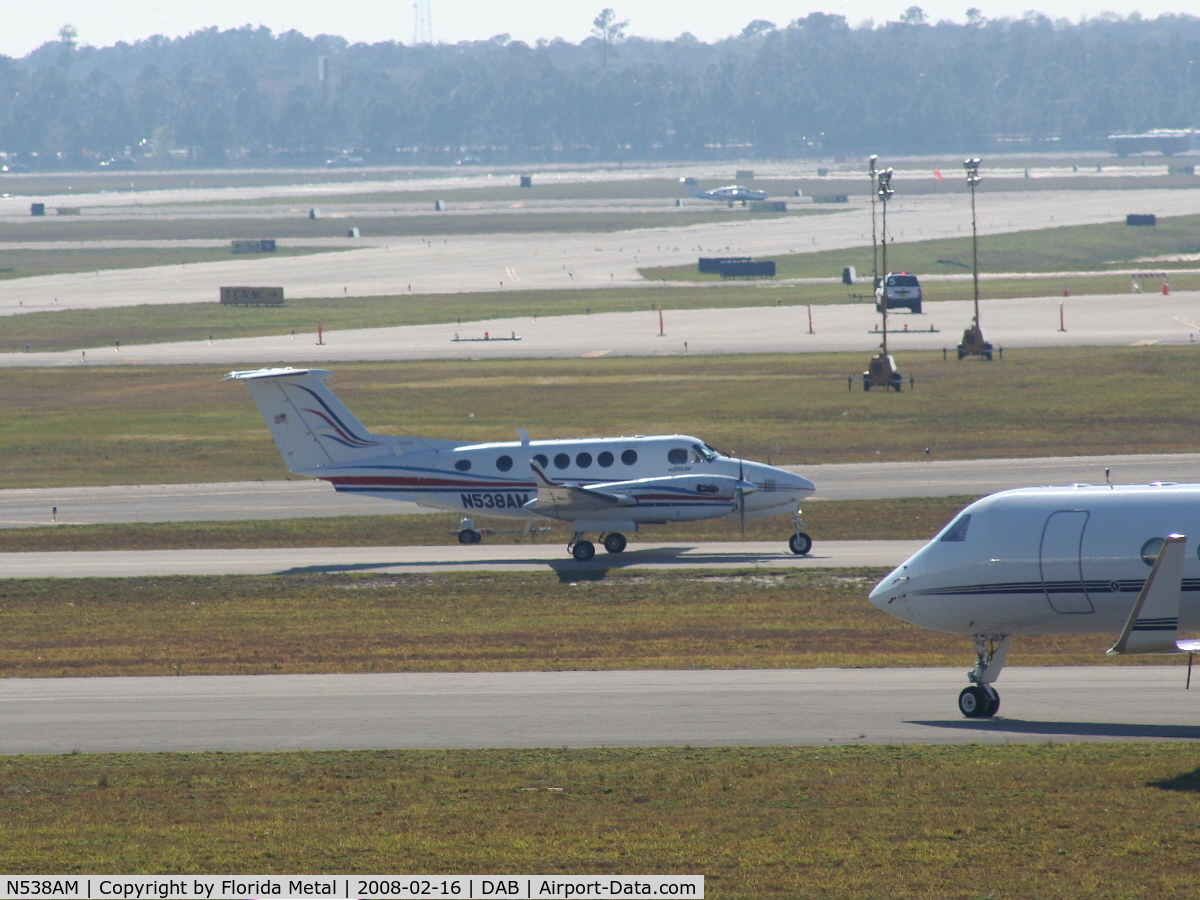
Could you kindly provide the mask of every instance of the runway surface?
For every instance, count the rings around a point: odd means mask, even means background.
[[[125,577],[181,575],[255,575],[357,572],[388,573],[429,573],[459,571],[555,571],[565,575],[601,577],[606,570],[617,568],[726,568],[892,567],[900,564],[926,542],[922,541],[830,541],[815,545],[809,554],[801,557],[789,552],[783,531],[779,542],[688,543],[630,543],[628,551],[618,554],[599,553],[590,562],[578,562],[568,555],[563,544],[501,544],[387,547],[301,548],[123,551],[73,551],[0,553],[0,570],[6,578]]]
[[[0,528],[52,526],[52,509],[56,507],[58,524],[257,520],[354,515],[395,515],[434,512],[412,504],[339,494],[323,481],[247,482],[0,490]],[[783,467],[814,480],[818,491],[805,510],[811,520],[820,521],[820,500],[863,500],[902,497],[974,496],[1022,486],[1105,483],[1105,468],[1110,468],[1112,483],[1149,483],[1157,480],[1200,484],[1200,453],[1065,457],[803,465]]]
[[[818,216],[789,216],[759,220],[613,232],[461,235],[438,238],[397,238],[383,247],[371,247],[340,253],[32,277],[7,281],[0,303],[0,316],[44,310],[216,301],[221,284],[283,285],[289,297],[332,297],[500,290],[645,285],[637,267],[694,264],[697,256],[721,254],[762,256],[862,246],[871,242],[870,218],[864,198],[841,212]],[[1017,191],[988,194],[977,224],[981,235],[1122,220],[1128,212],[1180,215],[1194,212],[1200,192],[1189,189],[1147,189],[1114,191]],[[970,224],[962,194],[899,195],[889,205],[888,234],[898,242],[945,237],[963,237],[964,222]]]
[[[243,751],[352,749],[890,744],[980,744],[1200,739],[1200,692],[1184,690],[1184,668],[1178,665],[1121,667],[1006,668],[997,686],[1002,696],[1001,715],[993,720],[966,720],[957,712],[956,697],[965,683],[968,652],[965,641],[962,669],[855,669],[243,676],[26,679],[0,679],[0,753]]]

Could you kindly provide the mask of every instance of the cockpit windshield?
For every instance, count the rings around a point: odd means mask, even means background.
[[[692,448],[699,459],[706,462],[710,462],[717,458],[720,454],[713,448],[706,444],[693,444]]]

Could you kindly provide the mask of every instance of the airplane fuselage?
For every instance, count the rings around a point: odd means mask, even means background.
[[[800,498],[812,492],[812,483],[783,469],[715,454],[696,438],[682,435],[473,444],[432,452],[380,457],[303,473],[328,481],[340,492],[407,501],[451,511],[513,518],[546,517],[525,507],[538,495],[529,464],[535,460],[554,480],[586,488],[618,483],[621,494],[637,502],[620,508],[620,518],[641,524],[697,520],[733,514],[737,503],[733,486],[740,477],[754,488],[743,493],[747,518],[795,512]]]
[[[1179,617],[1180,631],[1200,631],[1200,485],[1164,484],[1021,489],[997,493],[971,504],[926,546],[882,580],[871,593],[871,602],[879,609],[904,620],[937,631],[967,635],[1119,634],[1162,546],[1162,540],[1172,533],[1187,535]]]

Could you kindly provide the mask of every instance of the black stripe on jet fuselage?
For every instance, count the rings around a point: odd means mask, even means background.
[[[1083,582],[1075,581],[998,583],[954,586],[913,592],[917,596],[956,596],[1042,594],[1060,594],[1079,593],[1082,589],[1090,595],[1101,595],[1109,593],[1139,593],[1146,581],[1142,580],[1105,581],[1100,580]],[[1200,592],[1200,578],[1186,578],[1181,580],[1181,590],[1185,592]],[[1113,585],[1117,586],[1119,590],[1113,591]]]

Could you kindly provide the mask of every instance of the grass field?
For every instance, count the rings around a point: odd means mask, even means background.
[[[0,867],[7,873],[398,874],[704,874],[707,897],[893,900],[1037,898],[1041,900],[1161,900],[1194,895],[1200,838],[1194,798],[1200,788],[1194,746],[1183,744],[1097,744],[976,747],[894,747],[430,751],[29,756],[1,759]]]
[[[327,209],[321,219],[308,219],[308,209],[323,202],[315,199],[295,207],[295,218],[188,218],[171,216],[115,219],[92,217],[71,217],[0,223],[0,242],[115,240],[162,240],[256,238],[268,237],[278,239],[313,238],[345,241],[348,229],[358,227],[363,237],[443,237],[452,235],[610,232],[652,228],[669,228],[700,224],[826,214],[825,209],[806,209],[781,213],[761,213],[718,205],[673,207],[664,205],[662,210],[632,213],[621,211],[572,212],[537,211],[457,216],[436,213],[396,216],[374,215],[370,212],[339,212]]]
[[[0,280],[56,274],[215,262],[251,260],[284,256],[298,256],[349,249],[345,247],[311,248],[292,248],[282,247],[270,254],[257,253],[232,255],[229,248],[137,248],[103,249],[71,248],[47,250],[16,249],[0,249]]]
[[[916,627],[874,610],[865,597],[886,569],[771,570],[662,572],[613,569],[606,573],[562,571],[422,575],[311,573],[271,576],[8,579],[0,583],[0,677],[44,677],[406,672],[460,672],[675,669],[968,666],[974,656],[968,639]],[[1023,637],[1015,641],[1007,664],[1019,666],[1098,665],[1186,665],[1186,658],[1122,657],[1115,663],[1104,654],[1114,635]]]
[[[1200,387],[1195,345],[1011,351],[994,363],[943,361],[941,353],[903,353],[902,364],[915,377],[916,389],[900,394],[847,390],[847,376],[862,370],[865,354],[828,354],[511,361],[455,361],[338,365],[329,384],[366,425],[378,431],[472,441],[513,440],[519,425],[538,438],[655,433],[693,434],[728,452],[782,464],[923,459],[928,446],[934,459],[1195,451],[1198,442],[1193,399]],[[88,369],[6,369],[0,375],[6,397],[6,427],[0,434],[0,488],[277,479],[286,471],[245,388],[219,380],[224,371],[209,367],[126,367]]]
[[[1200,215],[1160,218],[1156,227],[1129,227],[1121,223],[1062,227],[983,236],[979,240],[979,264],[981,272],[1023,272],[1102,271],[1112,267],[1129,268],[1132,260],[1147,256],[1200,253]],[[888,268],[892,271],[907,271],[922,274],[958,274],[972,272],[972,244],[969,232],[966,237],[888,244]],[[778,278],[840,277],[843,267],[852,266],[869,281],[873,266],[871,245],[857,248],[775,256]],[[648,279],[690,280],[694,281],[719,280],[719,276],[697,272],[695,265],[640,269]],[[1147,263],[1134,266],[1152,271],[1181,267],[1196,268],[1196,261],[1184,263]]]
[[[0,552],[70,550],[133,550],[262,547],[424,546],[452,544],[459,514],[431,513],[419,515],[385,515],[269,520],[100,525],[64,525],[0,530]],[[929,539],[974,497],[941,498],[908,498],[862,501],[814,501],[805,505],[809,533],[817,540]],[[720,519],[649,527],[632,537],[632,546],[644,541],[739,541],[740,523]],[[793,532],[788,516],[746,520],[747,541],[783,541]],[[538,524],[554,528],[536,539],[542,543],[565,543],[570,536],[567,525],[547,519]],[[480,518],[479,523],[502,529],[519,527],[519,522]],[[488,543],[525,543],[529,538],[505,535],[487,537]],[[381,511],[387,508],[386,501],[379,501]]]

